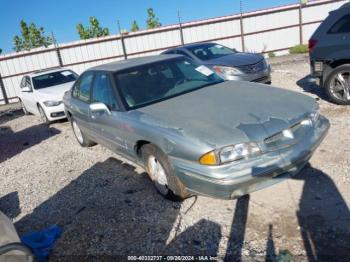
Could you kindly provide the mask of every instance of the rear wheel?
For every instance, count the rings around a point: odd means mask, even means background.
[[[84,134],[81,130],[76,121],[72,116],[71,119],[71,123],[73,131],[74,134],[77,140],[82,147],[90,147],[96,144],[96,143],[91,140],[85,135]]]
[[[337,104],[344,105],[350,105],[350,64],[345,64],[347,65],[342,65],[334,69],[327,78],[325,82],[325,90],[327,94],[327,95],[331,101]]]
[[[161,195],[170,200],[175,201],[180,201],[190,196],[189,195],[186,189],[179,179],[176,177],[175,172],[166,154],[162,152],[159,148],[151,144],[147,144],[142,147],[142,154],[147,172],[150,178],[153,182],[157,190]]]

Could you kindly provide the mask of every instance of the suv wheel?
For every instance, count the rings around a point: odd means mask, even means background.
[[[345,64],[347,65],[342,65],[337,67],[330,73],[325,82],[325,90],[328,96],[331,101],[337,104],[344,105],[350,105],[350,64]]]
[[[161,195],[170,200],[175,201],[180,201],[190,196],[189,195],[186,189],[179,179],[176,177],[175,172],[166,154],[162,152],[159,148],[151,144],[147,144],[142,147],[142,154],[144,161],[146,170],[150,178],[153,182],[157,190]]]

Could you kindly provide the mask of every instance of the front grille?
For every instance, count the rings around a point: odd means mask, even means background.
[[[264,139],[264,144],[270,149],[276,149],[284,147],[289,146],[296,143],[301,140],[303,136],[307,133],[307,129],[311,126],[303,125],[301,120],[295,124],[286,129],[276,133]]]
[[[51,117],[61,117],[65,115],[66,114],[62,111],[60,112],[55,112],[50,114]]]
[[[266,69],[266,64],[263,58],[262,60],[257,63],[249,65],[239,66],[238,65],[238,69],[247,74],[256,73]]]

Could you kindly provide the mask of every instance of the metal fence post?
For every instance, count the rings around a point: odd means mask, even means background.
[[[303,44],[303,27],[302,22],[303,24],[302,17],[302,2],[300,2],[299,5],[299,41],[300,45]]]
[[[242,4],[243,6],[242,0],[240,2],[240,23],[241,39],[242,51],[245,52],[245,48],[244,33],[243,18],[243,8]]]
[[[51,32],[52,38],[56,51],[56,53],[58,61],[60,67],[63,67],[63,63],[60,51],[59,46],[57,43],[56,39],[53,33],[54,32]]]
[[[9,104],[9,103],[5,87],[3,81],[1,74],[0,72],[0,85],[4,101],[5,101],[5,104]]]
[[[122,34],[119,20],[117,20],[119,32],[122,45],[123,55],[125,60],[127,60],[127,54],[125,45],[123,33]]]
[[[184,45],[184,41],[183,30],[181,20],[180,13],[178,10],[178,14],[179,28],[181,43],[181,45]]]
[[[60,51],[59,46],[56,47],[56,52],[59,64],[60,67],[63,67],[63,63]]]

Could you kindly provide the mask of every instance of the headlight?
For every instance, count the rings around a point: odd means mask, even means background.
[[[319,107],[317,103],[316,105],[317,105],[314,111],[311,113],[310,114],[308,118],[303,120],[301,123],[303,125],[307,125],[311,126],[316,124],[318,120],[320,115],[319,111]]]
[[[213,66],[214,71],[220,74],[227,75],[241,75],[244,73],[238,69],[233,67],[217,66]]]
[[[317,107],[315,111],[310,114],[310,118],[312,122],[314,125],[316,124],[318,120],[320,115],[319,111],[319,107],[317,104]]]
[[[204,165],[217,165],[235,161],[253,156],[255,156],[261,154],[261,151],[257,143],[253,142],[249,142],[247,143],[243,143],[225,147],[219,150],[212,151],[205,154],[200,158],[199,162]]]
[[[61,104],[63,102],[61,101],[47,101],[43,102],[45,106],[50,107],[57,106]]]

